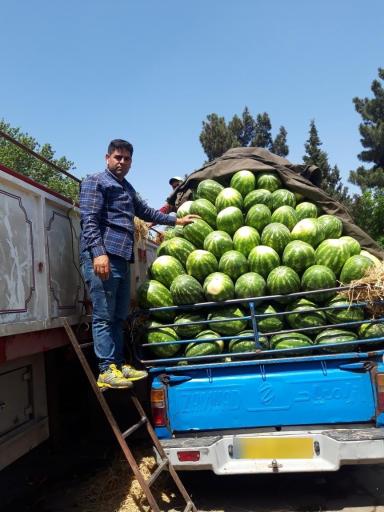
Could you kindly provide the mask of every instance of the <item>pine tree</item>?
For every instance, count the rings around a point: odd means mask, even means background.
[[[255,133],[254,137],[252,141],[252,146],[264,148],[272,150],[273,144],[272,136],[271,131],[272,127],[270,119],[268,113],[264,112],[263,114],[258,114],[256,120]]]
[[[273,142],[272,148],[271,151],[275,154],[284,157],[288,155],[289,149],[287,143],[287,132],[283,125],[281,126],[278,133]]]
[[[353,101],[356,111],[362,116],[362,122],[359,126],[359,130],[361,137],[361,144],[365,148],[357,157],[363,162],[374,164],[368,169],[363,166],[359,166],[355,171],[351,171],[350,176],[350,181],[360,187],[363,191],[375,187],[384,187],[384,88],[379,80],[373,80],[371,87],[374,97],[370,99],[366,97],[362,98],[355,97]],[[380,80],[384,81],[384,68],[379,68],[378,73]]]
[[[224,117],[219,117],[215,112],[207,116],[207,121],[203,121],[203,128],[199,138],[205,153],[210,161],[220,156],[229,149],[238,145],[237,141],[228,127],[225,121]]]

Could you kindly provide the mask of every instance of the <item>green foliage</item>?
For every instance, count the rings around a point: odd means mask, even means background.
[[[384,68],[379,68],[378,72],[379,80],[374,80],[371,86],[371,90],[373,94],[374,98],[359,98],[355,97],[353,101],[356,111],[362,116],[362,122],[359,126],[359,130],[361,137],[361,144],[365,148],[357,157],[363,162],[373,163],[372,167],[367,169],[363,166],[358,167],[355,171],[351,171],[350,176],[350,181],[360,187],[364,192],[367,188],[380,187],[384,187],[384,90],[380,80],[384,81]]]
[[[287,130],[281,125],[278,134],[274,140],[271,133],[272,127],[268,113],[258,114],[254,119],[246,106],[241,116],[235,115],[227,124],[224,117],[220,117],[215,113],[209,114],[203,123],[203,127],[200,136],[200,141],[209,161],[210,161],[220,156],[229,149],[235,147],[248,147],[253,146],[265,148],[281,156],[287,156],[289,149],[287,143]]]
[[[356,223],[365,231],[384,248],[384,189],[377,187],[374,189],[365,191],[359,196],[355,195],[352,213],[356,220]]]
[[[75,201],[78,199],[79,188],[78,183],[51,167],[0,136],[0,162],[5,166],[30,178]],[[65,157],[57,159],[54,158],[55,153],[50,144],[45,144],[41,146],[35,139],[26,133],[21,132],[20,128],[14,128],[3,120],[0,120],[0,129],[8,134],[16,140],[55,164],[66,171],[73,169],[74,164]]]

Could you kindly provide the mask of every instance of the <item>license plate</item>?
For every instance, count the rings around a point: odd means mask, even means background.
[[[308,459],[313,458],[314,452],[313,443],[313,439],[308,437],[262,437],[258,438],[235,438],[233,448],[233,454],[234,458],[243,459]]]

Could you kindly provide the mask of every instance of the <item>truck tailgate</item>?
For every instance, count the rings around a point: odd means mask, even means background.
[[[375,398],[370,374],[364,363],[356,363],[340,358],[327,360],[314,360],[285,363],[264,364],[250,362],[246,364],[183,369],[167,372],[168,418],[172,432],[200,431],[274,426],[361,423],[374,421],[375,415]]]

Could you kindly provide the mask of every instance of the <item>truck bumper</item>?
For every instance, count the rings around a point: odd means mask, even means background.
[[[342,465],[353,464],[372,464],[384,462],[384,428],[367,428],[363,429],[348,429],[274,432],[275,433],[255,433],[178,438],[160,441],[175,470],[211,470],[218,475],[262,473],[275,473],[337,471]]]

